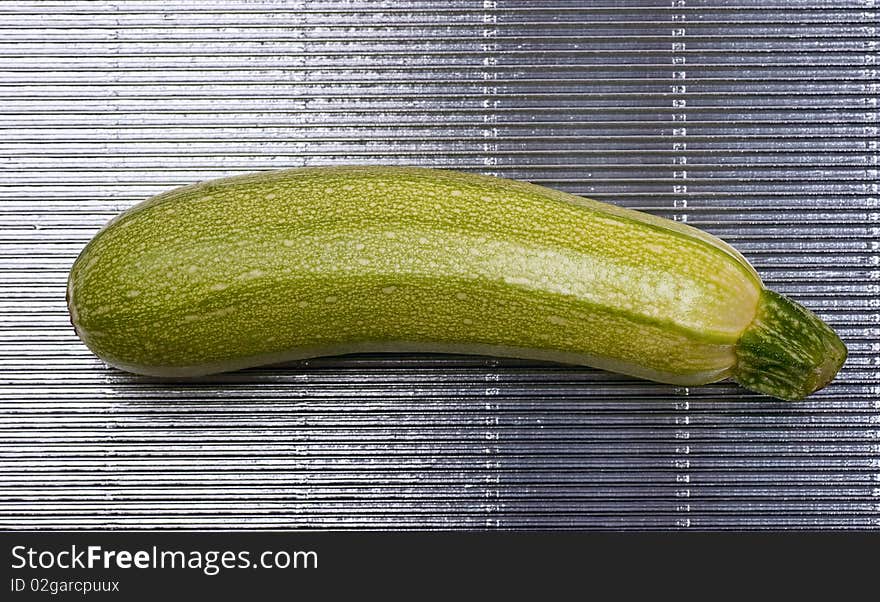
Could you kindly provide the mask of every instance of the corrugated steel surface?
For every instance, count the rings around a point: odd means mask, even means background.
[[[697,528],[871,528],[880,525],[880,196],[878,189],[878,9],[874,1],[671,0],[602,2],[475,0],[431,1],[14,1],[0,5],[0,528]],[[524,179],[682,220],[726,238],[744,252],[770,285],[814,309],[844,336],[852,353],[836,384],[801,404],[776,403],[725,384],[680,390],[587,369],[477,357],[379,356],[321,359],[173,385],[108,369],[79,343],[69,326],[63,297],[66,274],[78,251],[107,219],[150,194],[204,178],[279,167],[380,162],[452,167]]]

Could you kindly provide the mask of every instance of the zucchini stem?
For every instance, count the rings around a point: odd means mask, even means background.
[[[747,389],[789,401],[797,401],[826,386],[834,377],[846,360],[847,348],[835,332],[805,307],[778,293],[765,289],[761,294],[756,317],[740,338],[736,349],[737,361],[732,378]]]

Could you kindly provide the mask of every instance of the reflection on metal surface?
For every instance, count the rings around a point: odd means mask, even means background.
[[[485,528],[866,528],[880,526],[880,337],[878,239],[877,14],[871,0],[845,2],[676,0],[601,2],[426,1],[414,2],[235,0],[202,3],[135,0],[110,2],[14,2],[0,8],[0,528]],[[684,221],[723,237],[744,252],[770,286],[811,307],[843,335],[851,356],[835,384],[800,404],[764,400],[727,383],[683,390],[591,370],[511,360],[442,356],[328,358],[186,382],[162,382],[107,369],[75,339],[63,303],[66,272],[84,243],[115,213],[150,195],[195,180],[270,168],[345,163],[413,164],[464,169],[528,180]]]

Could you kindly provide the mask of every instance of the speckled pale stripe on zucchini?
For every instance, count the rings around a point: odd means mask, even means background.
[[[681,224],[526,183],[440,170],[382,167],[300,168],[217,180],[180,188],[145,201],[112,220],[87,246],[71,269],[67,294],[72,321],[84,343],[108,363],[133,372],[161,376],[195,376],[318,355],[365,351],[436,351],[536,358],[593,366],[669,383],[695,385],[732,377],[752,389],[786,399],[799,399],[828,383],[846,359],[846,349],[834,332],[801,306],[765,289],[755,271],[739,253],[715,237]]]

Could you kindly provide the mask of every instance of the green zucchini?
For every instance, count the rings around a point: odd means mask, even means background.
[[[433,169],[386,167],[335,167],[291,169],[208,181],[158,195],[117,216],[89,242],[70,270],[67,296],[72,323],[85,345],[109,364],[131,372],[164,377],[197,376],[308,357],[367,351],[457,352],[538,359],[591,366],[666,383],[696,385],[732,378],[751,390],[788,400],[799,399],[826,385],[844,363],[847,349],[831,328],[797,303],[764,288],[758,274],[736,250],[713,236],[683,224],[518,181]]]

